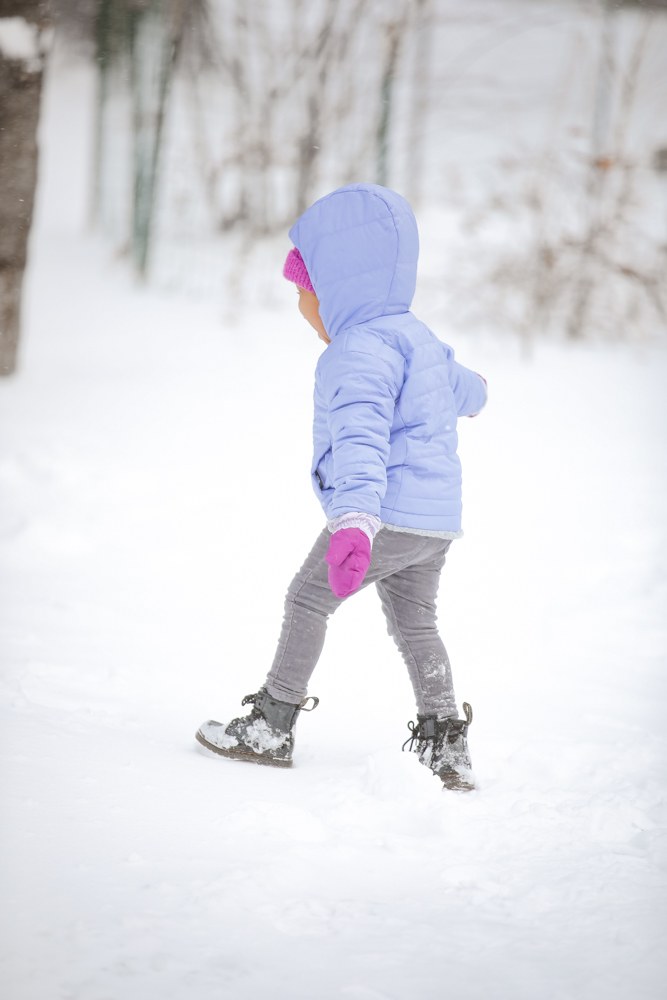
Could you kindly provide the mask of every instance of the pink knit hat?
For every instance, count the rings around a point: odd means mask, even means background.
[[[303,259],[298,249],[294,248],[288,253],[283,270],[283,276],[288,280],[296,284],[307,291],[315,292]]]

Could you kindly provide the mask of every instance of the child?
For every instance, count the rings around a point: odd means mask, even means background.
[[[417,724],[410,723],[410,747],[450,790],[475,787],[466,738],[473,711],[464,703],[465,721],[458,717],[448,656],[436,628],[435,604],[440,573],[452,540],[461,537],[461,470],[457,452],[456,416],[475,416],[486,402],[486,384],[482,377],[455,362],[454,353],[409,311],[415,289],[418,252],[417,224],[409,204],[397,193],[374,184],[352,184],[332,192],[309,208],[289,232],[295,247],[287,257],[283,275],[298,286],[300,310],[327,345],[316,368],[312,483],[329,521],[288,590],[282,631],[273,665],[262,688],[242,701],[253,705],[249,714],[226,725],[210,720],[195,735],[201,745],[224,757],[280,767],[291,767],[295,724],[299,711],[315,709],[319,699],[307,696],[307,685],[323,648],[327,619],[347,597],[371,583],[376,585],[391,633],[406,663],[417,701]]]

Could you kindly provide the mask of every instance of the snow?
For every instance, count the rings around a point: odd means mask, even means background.
[[[222,749],[229,749],[238,745],[238,741],[235,736],[227,734],[225,729],[227,722],[221,723],[214,720],[209,720],[200,726],[199,733],[210,743]],[[213,751],[209,751],[202,745],[200,752],[207,754]]]
[[[37,26],[28,22],[25,18],[16,16],[0,18],[0,51],[5,58],[19,60],[36,59],[39,55],[39,32]]]
[[[265,754],[270,751],[274,751],[286,744],[287,736],[272,729],[263,718],[258,718],[243,731],[243,742],[258,754]],[[211,719],[200,726],[199,732],[208,742],[222,749],[230,749],[239,745],[239,741],[233,734],[225,732],[225,727],[231,720],[227,719],[223,724]],[[250,709],[246,709],[240,716],[247,715]],[[207,756],[206,747],[201,747]]]
[[[11,60],[21,60],[26,62],[25,69],[29,72],[39,72],[42,68],[42,57],[50,50],[54,33],[51,27],[40,28],[21,17],[0,17],[0,53],[5,58]]]
[[[375,592],[358,595],[337,613],[311,687],[321,706],[299,718],[293,770],[271,769],[197,754],[194,733],[202,719],[238,716],[242,697],[258,688],[272,659],[287,584],[323,523],[308,479],[312,373],[321,345],[299,317],[288,287],[270,308],[237,302],[235,323],[221,301],[141,289],[104,246],[81,233],[90,86],[87,70],[75,67],[51,75],[47,95],[39,205],[27,291],[25,341],[20,374],[0,384],[2,512],[2,686],[3,876],[2,990],[10,1000],[188,1000],[199,995],[244,1000],[398,1000],[408,995],[490,1000],[656,1000],[663,992],[667,815],[664,775],[665,659],[665,349],[658,347],[538,345],[527,360],[511,339],[437,332],[490,384],[490,402],[478,419],[460,422],[465,484],[465,539],[453,541],[441,588],[440,615],[459,698],[474,706],[470,745],[479,790],[450,794],[401,747],[415,712],[405,668],[387,635]],[[277,496],[289,496],[289,509],[275,510]]]

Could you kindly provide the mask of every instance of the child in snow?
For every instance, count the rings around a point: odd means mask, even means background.
[[[435,604],[440,574],[452,540],[461,537],[461,468],[457,453],[457,416],[475,416],[486,403],[486,381],[454,360],[454,353],[409,311],[415,288],[418,253],[417,225],[410,206],[400,195],[376,184],[352,184],[324,196],[302,215],[289,234],[296,248],[287,257],[283,275],[298,286],[300,310],[327,345],[316,368],[312,484],[328,519],[305,563],[288,588],[283,627],[274,661],[262,688],[242,701],[253,705],[248,715],[224,724],[208,720],[195,736],[205,748],[227,758],[281,767],[291,767],[295,724],[300,711],[315,709],[319,700],[307,695],[307,686],[323,647],[328,617],[353,593],[374,582],[379,593],[388,628],[405,660],[417,701],[417,723],[410,723],[410,748],[452,790],[475,787],[466,738],[473,711],[464,702],[465,720],[458,717],[448,656],[437,631]]]

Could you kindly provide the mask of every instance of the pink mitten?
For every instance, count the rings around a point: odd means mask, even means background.
[[[353,527],[340,529],[332,534],[328,551],[325,558],[329,565],[328,578],[331,589],[336,597],[343,598],[352,595],[361,585],[371,562],[371,544],[368,535],[359,528]]]

